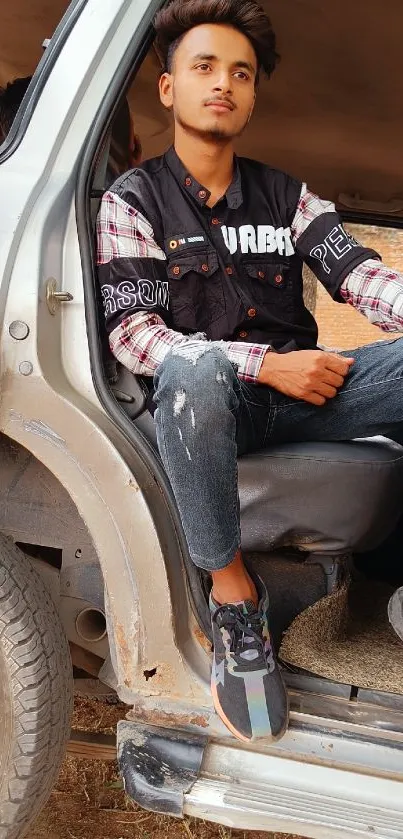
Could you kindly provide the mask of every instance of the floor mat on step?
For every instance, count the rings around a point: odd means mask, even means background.
[[[393,590],[390,586],[380,582],[360,579],[350,584],[346,583],[334,593],[323,598],[298,615],[284,635],[279,656],[284,662],[338,682],[350,684],[363,688],[403,694],[403,643],[395,634],[388,621],[387,604]]]

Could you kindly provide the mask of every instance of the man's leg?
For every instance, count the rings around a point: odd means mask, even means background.
[[[265,444],[290,441],[334,441],[382,435],[403,444],[403,339],[376,343],[344,354],[356,358],[344,385],[335,398],[329,401],[322,407],[317,407],[273,393],[273,403],[271,433],[266,439]],[[403,640],[403,587],[396,591],[389,602],[388,613],[390,622],[398,636]]]
[[[192,560],[197,566],[210,572],[213,578],[213,590],[210,601],[214,648],[214,661],[212,675],[212,692],[216,709],[225,723],[236,736],[247,741],[257,736],[280,737],[286,728],[288,711],[286,692],[271,648],[267,617],[268,599],[263,582],[258,577],[252,580],[245,568],[240,551],[240,531],[237,468],[237,452],[256,449],[262,445],[270,411],[271,398],[269,390],[257,389],[256,404],[248,403],[245,397],[248,388],[240,383],[232,366],[221,350],[195,342],[193,348],[167,356],[155,376],[157,410],[155,416],[159,449],[176,499]]]

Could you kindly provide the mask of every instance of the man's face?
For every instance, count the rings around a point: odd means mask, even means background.
[[[179,44],[174,56],[171,74],[164,74],[160,81],[161,102],[168,108],[173,108],[175,121],[191,133],[219,140],[231,139],[241,134],[248,122],[254,107],[257,60],[253,47],[247,38],[235,28],[226,25],[204,24],[191,29]]]

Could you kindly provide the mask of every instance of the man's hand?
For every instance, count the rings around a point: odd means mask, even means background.
[[[354,359],[327,352],[314,350],[302,350],[283,354],[272,352],[267,352],[263,361],[257,382],[271,387],[288,396],[319,406],[324,405],[328,399],[334,398],[342,386]]]

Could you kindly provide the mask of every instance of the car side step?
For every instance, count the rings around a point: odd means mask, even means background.
[[[118,764],[124,783],[126,793],[139,805],[150,811],[179,817],[183,817],[184,796],[198,779],[207,738],[179,731],[159,727],[139,725],[133,722],[119,721],[117,729]]]
[[[368,801],[362,795],[361,800],[333,799],[327,795],[304,794],[297,788],[287,788],[277,784],[269,785],[266,790],[254,789],[248,784],[236,785],[224,780],[200,778],[185,797],[185,814],[241,830],[270,831],[270,835],[281,833],[310,837],[314,839],[374,839],[401,839],[403,828],[403,813],[398,805],[390,809]]]

